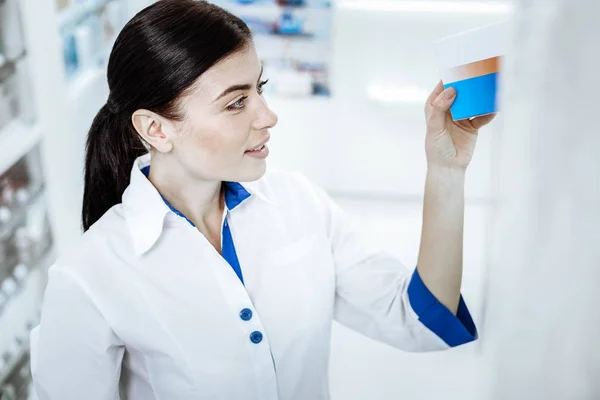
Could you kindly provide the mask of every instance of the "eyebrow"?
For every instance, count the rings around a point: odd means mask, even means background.
[[[246,91],[251,89],[253,85],[249,84],[237,84],[239,85],[234,85],[228,88],[221,93],[214,101],[215,102],[219,100],[225,96],[233,92],[240,91]],[[262,78],[264,67],[261,66],[261,71],[258,80]]]

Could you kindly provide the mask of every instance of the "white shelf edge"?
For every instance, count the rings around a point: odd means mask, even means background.
[[[76,23],[79,20],[83,19],[87,16],[97,12],[111,0],[96,0],[88,3],[82,4],[73,4],[62,10],[58,11],[58,26],[61,28],[65,28]]]
[[[310,12],[332,12],[334,7],[322,6],[312,6],[308,5],[304,6],[285,6],[273,3],[263,3],[241,4],[231,1],[220,1],[215,4],[238,16],[244,17],[263,18],[277,18],[287,9],[293,10],[295,13]]]
[[[88,88],[99,80],[106,79],[105,70],[98,67],[92,67],[78,74],[72,80],[68,81],[68,89],[67,98],[72,102],[78,100],[82,94],[86,93]]]
[[[0,130],[0,149],[3,149],[0,153],[0,175],[4,174],[7,170],[29,152],[36,145],[42,140],[42,130],[39,124],[29,126],[18,120],[14,120]]]

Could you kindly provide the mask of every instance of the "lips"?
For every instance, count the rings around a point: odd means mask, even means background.
[[[258,152],[262,150],[264,150],[263,149],[268,141],[269,141],[270,137],[267,137],[259,144],[258,145],[247,150],[245,151],[248,152]]]
[[[247,150],[247,152],[258,152],[262,150],[265,146],[266,145],[262,145],[258,147],[253,149]]]

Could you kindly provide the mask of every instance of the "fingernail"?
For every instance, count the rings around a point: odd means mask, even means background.
[[[456,92],[454,88],[450,87],[445,90],[445,94],[444,95],[447,100],[451,99],[455,96]]]

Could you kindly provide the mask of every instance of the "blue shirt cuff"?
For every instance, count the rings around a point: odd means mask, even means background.
[[[461,295],[456,316],[437,299],[424,284],[416,268],[408,287],[408,296],[410,304],[422,323],[439,337],[449,346],[454,347],[476,340],[478,336],[477,330],[469,311]]]

